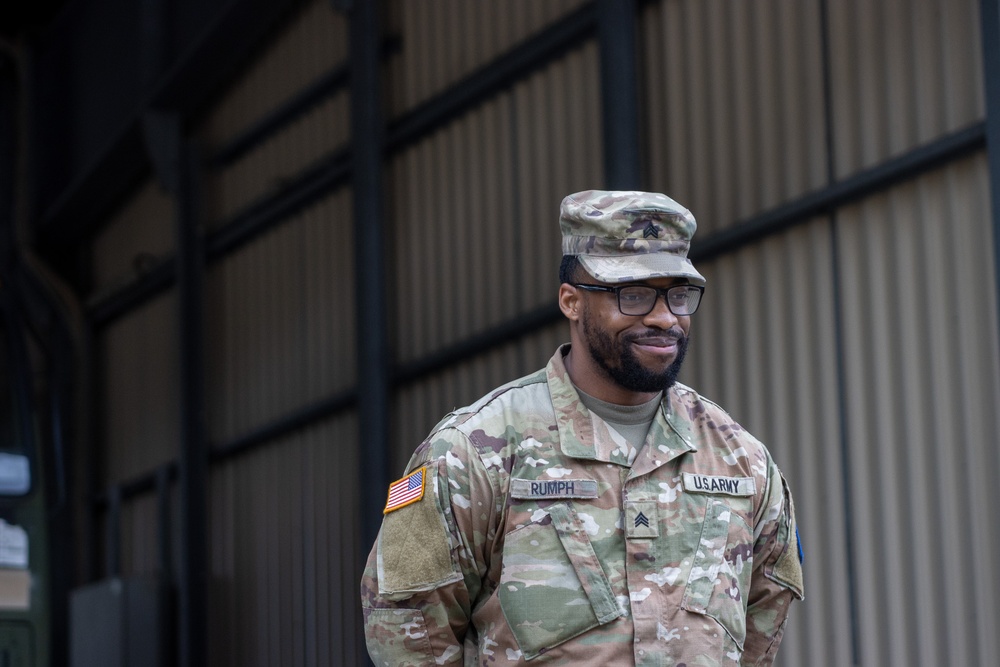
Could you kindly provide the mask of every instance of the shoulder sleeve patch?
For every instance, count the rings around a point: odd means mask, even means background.
[[[787,498],[790,506],[787,524],[787,534],[783,530],[786,546],[776,562],[771,574],[771,578],[788,588],[801,600],[804,596],[804,581],[802,565],[802,548],[799,539],[799,533],[795,517],[794,505],[789,494]]]
[[[433,590],[445,584],[460,580],[463,576],[451,556],[450,541],[446,531],[446,521],[436,490],[437,477],[433,468],[422,468],[395,483],[405,482],[422,470],[420,498],[408,500],[391,509],[387,506],[377,546],[379,593],[389,599],[404,599],[415,593]]]
[[[386,514],[422,500],[425,492],[427,468],[424,466],[391,484],[388,491],[387,503],[382,513]]]

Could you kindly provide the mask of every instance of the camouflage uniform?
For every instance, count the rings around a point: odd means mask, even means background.
[[[791,599],[802,597],[802,575],[792,501],[781,475],[765,447],[716,405],[679,383],[667,392],[638,454],[604,422],[584,407],[564,367],[565,345],[541,371],[506,385],[444,419],[413,454],[407,472],[424,468],[426,489],[420,499],[387,513],[361,582],[368,651],[377,665],[506,664],[623,664],[701,667],[770,664],[779,645]]]

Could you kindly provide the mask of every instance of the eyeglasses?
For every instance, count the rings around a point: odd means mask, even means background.
[[[646,285],[604,286],[585,284],[570,284],[573,286],[590,291],[611,292],[616,294],[620,312],[625,315],[634,316],[644,316],[651,312],[655,306],[658,296],[662,295],[670,312],[677,316],[690,316],[697,310],[704,290],[702,286],[690,285],[677,285],[666,288],[658,288]]]

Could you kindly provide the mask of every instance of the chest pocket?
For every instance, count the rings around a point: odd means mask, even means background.
[[[683,609],[711,617],[723,626],[742,651],[746,633],[746,608],[752,568],[753,535],[748,525],[741,515],[731,507],[728,499],[708,496],[703,526],[681,605]]]
[[[582,522],[569,504],[559,503],[547,507],[548,515],[540,520],[514,529],[506,535],[503,553],[503,567],[497,592],[502,610],[525,658],[534,658],[546,649],[556,646],[593,628],[611,621],[625,614],[614,597],[608,578],[601,566]]]

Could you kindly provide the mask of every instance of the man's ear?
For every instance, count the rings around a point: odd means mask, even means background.
[[[567,319],[574,322],[578,321],[580,316],[580,312],[582,305],[581,300],[581,290],[578,289],[566,283],[562,283],[559,288],[558,299],[560,309]]]

